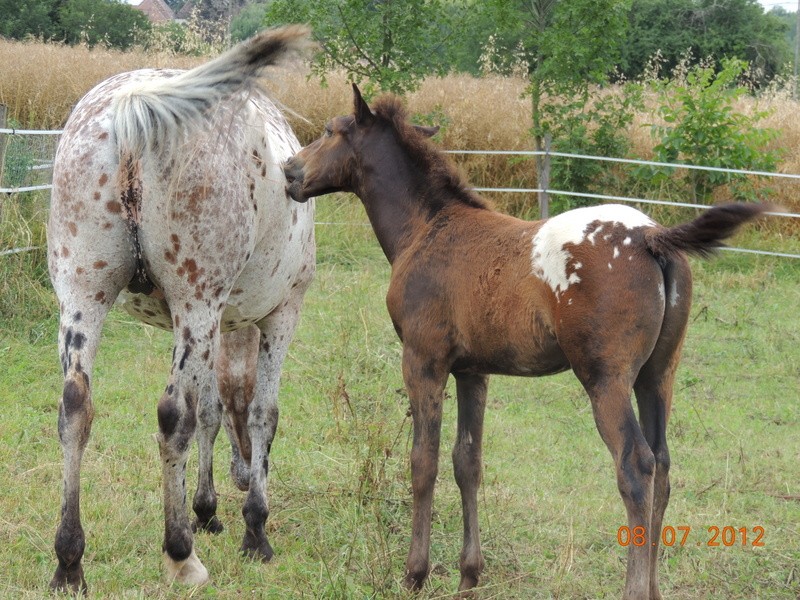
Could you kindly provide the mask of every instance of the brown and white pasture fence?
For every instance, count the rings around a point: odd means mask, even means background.
[[[662,167],[711,171],[755,177],[795,180],[800,188],[800,174],[777,173],[643,160],[584,155],[550,151],[458,150],[445,150],[452,155],[496,155],[525,158],[542,157],[542,177],[538,180],[545,185],[533,188],[497,187],[474,187],[477,192],[524,194],[536,197],[541,219],[549,216],[550,196],[563,196],[593,200],[702,209],[708,209],[709,205],[658,199],[568,191],[551,188],[548,184],[552,158],[563,158],[601,161],[640,166]],[[0,194],[12,194],[47,190],[51,189],[52,162],[61,130],[31,130],[6,127],[5,107],[0,104]],[[794,259],[800,259],[800,253],[790,253],[771,250],[733,247],[725,247],[724,250]],[[37,249],[36,245],[16,248],[0,248],[0,257]],[[781,219],[800,219],[800,214],[788,212],[773,212],[768,214]],[[338,223],[320,222],[317,225],[333,225]]]

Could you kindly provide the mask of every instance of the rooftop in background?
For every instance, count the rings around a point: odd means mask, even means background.
[[[161,23],[175,20],[176,16],[172,9],[166,4],[164,0],[124,0],[131,6],[144,13],[152,23]]]

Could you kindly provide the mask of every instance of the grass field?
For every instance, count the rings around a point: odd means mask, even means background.
[[[226,475],[230,452],[223,432],[217,448],[217,482],[224,533],[196,536],[197,551],[209,569],[213,584],[201,589],[171,587],[162,582],[161,551],[163,521],[155,407],[167,377],[171,335],[138,323],[116,308],[107,322],[94,376],[95,421],[83,468],[82,516],[87,536],[85,567],[92,598],[412,598],[400,587],[410,533],[409,420],[400,372],[400,348],[383,304],[390,271],[356,201],[342,197],[321,200],[318,221],[350,224],[318,226],[318,268],[284,372],[281,393],[281,420],[271,456],[269,536],[277,555],[267,566],[240,558],[242,495]],[[691,529],[685,543],[665,548],[661,564],[662,591],[668,599],[796,599],[800,590],[800,322],[800,261],[726,254],[710,262],[693,261],[696,278],[694,308],[668,432],[672,457],[672,498],[664,524]],[[609,455],[595,430],[588,400],[571,373],[541,379],[493,378],[486,417],[484,483],[478,498],[486,568],[479,598],[619,598],[623,587],[625,552],[616,539],[625,518]],[[57,325],[55,302],[41,286],[44,310],[28,312],[24,304],[0,326],[0,585],[2,598],[44,598],[55,566],[53,539],[59,517],[61,458],[55,423],[61,380],[55,343]],[[418,598],[444,598],[456,591],[461,534],[460,500],[452,476],[449,446],[454,436],[455,401],[449,387],[432,534],[432,575]],[[709,546],[709,527],[737,529],[735,545]],[[33,258],[4,257],[7,278],[16,264]],[[763,547],[751,546],[758,527],[763,528]],[[8,312],[12,288],[0,289]],[[747,545],[741,545],[740,527],[747,529]]]

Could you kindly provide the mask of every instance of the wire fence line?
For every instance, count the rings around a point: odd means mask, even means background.
[[[11,194],[52,189],[52,167],[55,150],[61,130],[39,130],[8,128],[0,128],[0,193]],[[566,153],[547,150],[537,151],[513,150],[443,150],[449,154],[473,155],[540,156],[590,160],[646,166],[709,171],[773,178],[780,178],[800,181],[800,174],[766,172],[677,163]],[[547,188],[478,187],[472,188],[479,192],[544,194],[609,201],[703,209],[709,209],[709,205],[646,198],[578,192]],[[752,249],[725,247],[726,250],[788,258],[800,258],[800,254],[796,254]],[[38,247],[25,247],[0,251],[0,257],[36,249]],[[772,216],[786,218],[800,218],[800,214],[788,212],[767,212]],[[26,143],[21,136],[48,140],[46,143]],[[320,222],[316,225],[334,225],[339,223]],[[4,187],[7,182],[19,184]]]

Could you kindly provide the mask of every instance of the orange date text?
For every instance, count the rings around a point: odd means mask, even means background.
[[[706,533],[701,540],[691,539],[692,530],[691,526],[666,526],[661,529],[660,535],[653,536],[645,527],[639,526],[632,528],[622,525],[617,531],[617,541],[622,547],[633,546],[639,547],[647,545],[656,546],[660,544],[666,546],[684,546],[693,542],[698,546],[718,547],[720,546],[729,547],[737,545],[747,547],[764,547],[765,528],[759,526],[749,527],[717,526],[711,526],[706,529]]]

